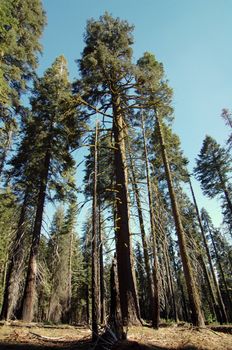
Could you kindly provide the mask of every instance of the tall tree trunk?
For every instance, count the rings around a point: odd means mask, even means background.
[[[125,335],[123,329],[123,325],[121,312],[119,290],[118,277],[117,272],[116,259],[114,258],[112,262],[112,265],[110,273],[110,307],[109,322],[109,326],[115,335],[117,339],[121,339],[125,338]]]
[[[148,247],[146,235],[144,222],[142,208],[140,197],[140,193],[137,182],[134,165],[132,159],[131,154],[131,150],[129,153],[130,165],[130,167],[132,179],[132,186],[135,196],[136,204],[137,208],[140,227],[142,243],[145,268],[147,279],[148,292],[149,302],[150,306],[149,311],[150,312],[149,317],[151,317],[153,313],[152,311],[154,308],[153,297],[154,299],[153,290],[153,284],[149,256]]]
[[[71,323],[71,319],[72,299],[72,265],[73,247],[73,231],[71,227],[69,235],[69,240],[68,265],[68,276],[67,297],[67,304],[66,315],[66,319],[67,323]]]
[[[100,290],[100,321],[101,325],[104,325],[105,323],[106,314],[105,309],[105,293],[104,276],[104,272],[103,253],[103,245],[102,234],[101,215],[101,206],[99,203],[98,209],[99,229],[99,270]]]
[[[191,181],[190,176],[189,177],[189,183],[192,196],[196,212],[199,225],[202,237],[210,268],[211,274],[213,279],[214,285],[216,291],[218,302],[217,301],[214,295],[213,289],[211,294],[212,296],[215,309],[217,318],[220,323],[226,322],[227,324],[228,320],[227,313],[226,314],[225,306],[223,301],[218,283],[216,277],[208,245],[205,234],[204,229],[202,224],[198,207]]]
[[[40,186],[37,203],[37,206],[32,237],[32,242],[29,260],[28,266],[27,275],[22,304],[22,320],[24,321],[31,322],[33,318],[34,305],[35,301],[36,287],[37,263],[37,259],[39,248],[43,215],[48,177],[51,156],[49,148],[46,152],[44,160],[43,168],[40,181]]]
[[[25,232],[24,227],[26,218],[26,214],[28,199],[28,189],[26,189],[20,215],[14,244],[6,274],[6,282],[4,291],[4,295],[2,308],[1,313],[1,319],[7,320],[11,318],[14,307],[17,301],[20,278],[22,271],[22,266],[24,258],[24,242],[23,237]]]
[[[154,305],[152,319],[152,326],[158,330],[160,319],[160,306],[159,283],[159,265],[158,261],[157,240],[155,226],[155,221],[153,203],[151,183],[150,176],[148,159],[146,141],[146,137],[143,118],[143,115],[141,115],[142,120],[141,121],[142,130],[143,134],[143,141],[145,160],[146,176],[147,188],[149,204],[150,226],[152,239],[153,253],[153,265],[154,299]]]
[[[125,127],[122,114],[120,96],[116,94],[112,95],[113,117],[113,131],[115,143],[114,158],[115,165],[116,187],[116,244],[117,262],[121,311],[124,325],[133,324],[138,324],[140,317],[139,308],[135,283],[135,276],[133,264],[133,260],[131,240],[129,224],[128,184],[126,159],[125,142]]]
[[[92,216],[92,338],[95,342],[98,337],[99,313],[99,306],[100,296],[98,276],[98,268],[99,264],[98,255],[98,249],[97,245],[98,241],[97,232],[98,225],[97,204],[97,178],[98,160],[97,155],[98,157],[98,122],[96,122],[95,136],[94,153],[94,165],[93,188],[93,193]]]
[[[185,233],[183,228],[178,205],[173,185],[171,173],[165,146],[163,137],[161,124],[159,118],[157,111],[156,112],[156,122],[158,130],[162,155],[168,186],[169,192],[175,224],[178,237],[179,246],[187,288],[191,312],[192,323],[196,326],[205,327],[204,317],[201,309],[201,305],[199,295],[194,277],[192,268],[188,254],[187,250],[186,237]]]

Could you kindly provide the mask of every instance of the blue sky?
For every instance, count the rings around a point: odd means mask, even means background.
[[[231,43],[232,33],[232,0],[146,0],[140,1],[126,0],[43,0],[44,9],[47,13],[48,23],[43,35],[42,42],[44,49],[43,55],[40,59],[40,74],[53,63],[56,57],[62,54],[68,59],[70,78],[73,79],[79,75],[75,60],[80,58],[80,54],[84,46],[83,37],[87,20],[92,17],[96,19],[106,11],[117,17],[128,20],[128,22],[135,25],[134,36],[135,40],[134,49],[134,58],[135,62],[145,51],[153,52],[164,65],[167,78],[174,91],[174,98],[173,103],[175,110],[174,130],[180,137],[183,149],[190,162],[190,172],[195,164],[194,160],[199,152],[204,138],[206,134],[213,136],[219,143],[224,144],[229,131],[220,117],[221,109],[225,107],[232,110],[232,47]],[[201,206],[205,206],[210,213],[217,226],[221,219],[218,201],[210,201],[203,198],[198,184],[194,181],[195,190]]]

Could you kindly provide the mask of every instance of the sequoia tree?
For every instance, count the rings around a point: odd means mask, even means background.
[[[88,21],[85,36],[85,45],[79,64],[82,77],[82,91],[85,91],[85,98],[90,102],[100,106],[102,111],[112,110],[112,128],[114,140],[114,168],[116,181],[115,190],[117,194],[116,199],[116,221],[117,225],[115,229],[116,237],[116,248],[121,310],[124,324],[133,323],[137,323],[139,318],[139,307],[136,292],[134,271],[132,254],[131,237],[129,223],[128,177],[127,172],[125,143],[126,131],[126,116],[128,113],[128,89],[130,88],[132,79],[132,66],[131,62],[132,52],[131,46],[133,42],[132,33],[132,28],[127,22],[112,18],[109,14],[105,13],[98,21],[93,19]]]

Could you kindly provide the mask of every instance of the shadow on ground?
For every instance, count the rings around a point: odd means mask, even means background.
[[[125,341],[117,344],[111,349],[114,350],[198,350],[198,348],[194,346],[187,346],[175,348],[165,347],[150,345],[139,344],[139,343],[132,341]],[[99,350],[101,350],[100,347]]]
[[[198,348],[194,346],[186,346],[176,349],[167,347],[163,347],[150,345],[145,345],[132,341],[119,342],[112,347],[107,347],[106,345],[102,346],[101,345],[97,346],[93,344],[88,340],[84,340],[86,341],[81,341],[70,344],[62,344],[56,345],[40,344],[6,343],[0,342],[0,349],[3,350],[61,350],[108,350],[106,349],[113,350],[198,350]]]
[[[0,342],[0,349],[3,350],[72,350],[84,350],[91,349],[92,345],[90,341],[88,340],[81,340],[83,341],[67,342],[59,342],[59,344],[54,344],[56,343],[50,344],[43,343],[39,344],[23,343],[11,342]]]
[[[126,341],[120,342],[116,344],[112,347],[107,347],[104,343],[104,346],[97,346],[92,343],[88,340],[74,342],[67,344],[68,343],[52,344],[41,344],[19,343],[14,343],[0,342],[0,349],[3,350],[94,350],[136,350],[198,350],[198,348],[194,346],[189,346],[179,347],[175,349],[174,348],[154,346],[150,345],[145,345],[132,341]]]

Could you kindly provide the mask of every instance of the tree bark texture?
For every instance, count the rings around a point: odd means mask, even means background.
[[[120,96],[116,94],[112,96],[113,116],[113,133],[115,142],[114,161],[116,184],[116,226],[115,230],[116,234],[116,244],[117,262],[121,311],[124,325],[133,324],[139,324],[140,315],[138,302],[135,283],[135,275],[134,271],[131,241],[129,223],[128,185],[125,143],[125,125],[123,119],[120,103]]]
[[[37,264],[37,259],[39,248],[41,232],[43,214],[46,195],[46,190],[47,186],[49,169],[51,156],[49,148],[46,152],[44,160],[43,168],[40,181],[40,187],[38,196],[36,213],[35,218],[33,231],[32,236],[32,243],[30,253],[26,282],[24,291],[24,295],[22,305],[22,320],[24,321],[31,322],[33,318],[34,307],[36,291],[36,286]]]

